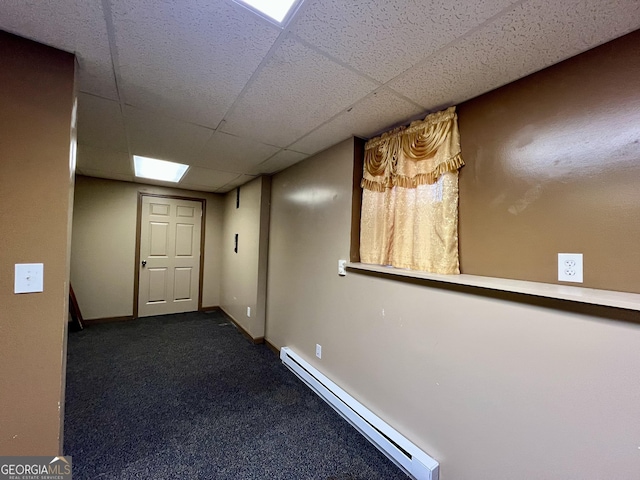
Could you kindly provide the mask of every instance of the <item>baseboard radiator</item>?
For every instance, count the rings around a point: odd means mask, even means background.
[[[316,369],[287,347],[282,347],[280,353],[280,358],[285,365],[334,409],[340,414],[374,445],[402,470],[416,480],[439,480],[439,463],[418,448],[402,435],[374,414]]]

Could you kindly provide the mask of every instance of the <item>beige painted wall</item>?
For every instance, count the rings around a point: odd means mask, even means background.
[[[526,479],[635,479],[640,471],[640,431],[638,366],[640,362],[640,329],[635,312],[627,315],[611,309],[575,306],[569,302],[534,300],[523,295],[494,295],[485,290],[397,280],[351,272],[344,278],[337,275],[337,259],[349,257],[353,145],[350,139],[273,177],[268,282],[267,340],[279,347],[289,346],[440,462],[442,480],[480,479],[503,480]],[[314,356],[316,342],[322,345],[323,359]]]
[[[58,455],[62,450],[61,424],[63,419],[65,362],[69,266],[70,216],[75,164],[75,140],[72,125],[72,111],[74,103],[74,59],[73,55],[0,32],[0,86],[0,198],[2,205],[0,212],[0,362],[0,455]],[[44,289],[42,293],[14,294],[14,267],[15,263],[44,263]]]
[[[236,190],[231,191],[225,196],[224,210],[222,257],[221,300],[220,304],[223,310],[241,326],[254,339],[264,337],[267,257],[269,230],[270,177],[260,177],[240,187],[240,206],[236,209]],[[239,234],[238,253],[234,252],[234,235]],[[251,307],[251,317],[247,316],[247,307]]]
[[[460,172],[460,252],[462,273],[552,283],[557,283],[557,253],[582,253],[584,257],[584,287],[640,293],[640,249],[637,245],[640,234],[640,98],[638,83],[640,76],[640,30],[462,104],[458,110],[462,152],[467,165]]]
[[[220,256],[222,225],[222,195],[78,176],[75,195],[71,263],[71,280],[83,316],[87,319],[93,319],[129,316],[133,314],[135,264],[135,250],[138,192],[182,196],[194,198],[204,198],[206,203],[204,265],[203,278],[203,307],[220,306],[220,279],[221,265]]]

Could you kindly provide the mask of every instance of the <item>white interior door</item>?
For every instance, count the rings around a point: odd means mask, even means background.
[[[202,203],[195,201],[147,196],[143,196],[141,221],[138,313],[138,317],[195,311],[198,309],[202,220]]]

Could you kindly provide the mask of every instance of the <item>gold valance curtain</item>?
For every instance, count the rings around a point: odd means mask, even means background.
[[[458,169],[464,165],[460,151],[460,143],[455,106],[446,110],[429,115],[422,121],[413,122],[409,127],[400,127],[371,140],[366,143],[362,185],[363,189],[360,252],[362,262],[448,274],[459,273],[457,224],[458,220]]]

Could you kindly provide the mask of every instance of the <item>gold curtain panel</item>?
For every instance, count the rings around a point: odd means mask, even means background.
[[[449,109],[429,115],[422,121],[413,122],[409,127],[400,127],[368,141],[365,146],[364,174],[361,186],[366,189],[380,192],[395,186],[407,188],[415,188],[419,185],[434,184],[443,173],[455,171],[464,165],[460,151],[460,143],[455,106]]]
[[[444,111],[428,115],[424,121],[413,122],[410,126],[397,128],[369,141],[365,146],[365,158],[362,184],[363,192],[360,251],[362,262],[447,274],[459,274],[458,247],[458,169],[464,165],[460,151],[460,143],[455,106]]]

